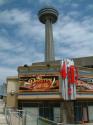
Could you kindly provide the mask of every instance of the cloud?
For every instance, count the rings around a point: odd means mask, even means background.
[[[39,52],[36,51],[33,47],[34,46],[32,46],[28,48],[26,48],[22,42],[16,41],[16,42],[14,45],[11,40],[4,38],[6,37],[2,37],[2,39],[0,36],[0,59],[2,64],[5,64],[11,67],[12,66],[17,68],[17,66],[22,65],[24,65],[26,63],[32,65],[30,64],[36,60],[38,61],[39,60],[43,59],[43,54]],[[34,52],[34,56],[32,56],[33,54]]]
[[[22,36],[26,37],[24,36],[35,39],[37,42],[38,40],[40,37],[40,36],[43,37],[44,29],[43,24],[40,26],[41,23],[39,22],[38,17],[34,16],[28,11],[16,9],[11,9],[13,10],[7,10],[0,12],[0,16],[1,18],[0,23],[3,24],[12,26],[16,26],[15,28],[18,33],[17,35],[21,35],[19,36],[24,37]]]
[[[73,3],[70,5],[74,8],[78,8],[79,6],[79,4],[77,3]]]
[[[27,41],[29,45],[29,41],[27,40],[32,40],[32,44],[31,45],[38,43],[39,42],[37,41],[42,41],[43,39],[41,40],[41,36],[43,38],[44,36],[43,37],[44,32],[44,28],[43,24],[42,24],[38,21],[35,21],[36,16],[33,20],[33,18],[31,18],[31,15],[29,11],[22,10],[16,9],[12,9],[10,10],[1,11],[0,16],[1,18],[0,23],[2,26],[2,23],[5,28],[6,26],[10,28],[11,27],[13,28],[12,31],[16,37],[15,39],[11,36],[9,34],[7,38],[7,33],[3,28],[3,32],[5,32],[3,35],[3,38],[1,35],[0,42],[2,43],[1,47],[3,48],[1,49],[6,49],[10,50],[10,49],[14,50],[13,49],[17,52],[22,50],[22,51],[26,49],[24,48],[29,46],[30,45],[26,46]],[[19,42],[18,38],[21,39],[21,42]],[[32,50],[33,50],[33,45],[32,48],[28,48]],[[41,24],[41,26],[39,25]],[[39,43],[40,44],[42,42]],[[2,34],[2,31],[1,32]]]
[[[8,42],[7,38],[1,36],[0,39],[0,50],[7,50],[12,48],[13,47],[11,43]]]
[[[68,15],[73,18],[75,18],[81,15],[80,14],[78,11],[70,11]]]
[[[17,24],[15,25],[19,24],[17,25],[25,23],[29,23],[29,22],[31,19],[30,20],[31,16],[31,15],[29,11],[26,12],[25,10],[22,10],[14,8],[15,9],[1,11],[0,13],[0,17],[1,17],[0,23],[3,23],[4,25],[4,23],[12,25]]]
[[[8,2],[8,0],[0,0],[0,5],[2,5]]]
[[[22,43],[23,42],[16,41],[14,45],[14,41],[16,40],[14,40],[2,35],[0,35],[0,52],[5,51],[11,51],[12,49],[12,52],[23,52],[25,48]]]
[[[57,26],[54,31],[54,36],[57,42],[57,44],[59,43],[59,45],[57,45],[56,49],[56,50],[58,49],[59,50],[57,54],[62,58],[61,55],[62,53],[62,57],[64,55],[66,55],[66,57],[72,57],[77,56],[75,57],[83,56],[87,56],[92,55],[93,51],[91,48],[93,48],[93,43],[92,45],[93,39],[93,30],[91,30],[91,25],[89,24],[92,24],[93,26],[93,19],[91,16],[90,21],[88,17],[85,18],[85,16],[81,22],[79,21],[77,21],[72,18],[68,16],[63,16],[62,20],[60,20],[60,21],[57,25]]]
[[[39,2],[43,4],[48,5],[52,4],[52,0],[46,0],[48,1],[43,0],[39,0]]]
[[[86,8],[89,12],[90,10],[93,11],[93,3],[89,4],[86,6]]]
[[[1,71],[0,78],[0,84],[7,81],[6,80],[7,77],[12,75],[13,76],[17,75],[17,70],[12,68],[6,67],[1,67],[0,65],[0,73]]]
[[[91,54],[90,49],[90,45],[92,41],[93,37],[92,32],[93,31],[90,24],[92,24],[93,26],[93,19],[91,16],[90,21],[88,18],[90,17],[87,16],[83,18],[81,22],[77,20],[77,21],[72,18],[71,17],[72,14],[75,18],[75,16],[79,15],[79,12],[75,11],[71,12],[67,15],[62,16],[62,18],[60,15],[60,18],[57,24],[55,24],[54,34],[54,38],[58,45],[57,45],[56,49],[58,49],[62,46],[66,48],[65,49],[69,47],[69,51],[73,49],[77,50],[77,53],[72,54],[70,53],[74,53],[72,51],[69,53],[67,53],[67,56],[71,56],[70,55],[74,56],[86,56],[90,54]],[[28,52],[26,52],[26,55],[28,58],[27,53],[29,56],[29,53],[33,53],[33,52],[37,53],[36,49],[33,50],[33,45],[35,48],[34,44],[37,44],[37,48],[38,47],[42,47],[42,42],[44,39],[44,25],[39,23],[38,18],[36,19],[35,15],[32,19],[32,14],[28,11],[16,9],[11,9],[13,10],[8,10],[4,11],[1,13],[1,17],[2,17],[0,22],[3,23],[11,25],[18,25],[18,27],[16,29],[17,33],[16,35],[22,39],[23,40],[23,39],[27,41],[27,40],[31,40],[30,44],[32,45],[30,49],[28,47]],[[85,54],[85,53],[80,54],[80,49],[82,49],[88,52],[86,55]],[[7,44],[5,43],[7,46],[8,47],[12,48],[14,47],[7,42]],[[21,49],[20,48],[19,51],[22,49],[23,50],[25,50],[25,47],[23,47],[24,41],[23,44],[21,43]],[[17,50],[18,50],[17,47],[14,48]],[[58,54],[60,52],[57,52],[57,56]],[[29,50],[32,49],[33,51]],[[37,49],[40,50],[39,48]],[[67,51],[66,49],[65,52]],[[40,51],[39,54],[41,53]],[[87,49],[86,48],[87,46]],[[42,54],[43,56],[43,53]]]

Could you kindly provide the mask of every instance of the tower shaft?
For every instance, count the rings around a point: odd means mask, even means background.
[[[53,24],[57,21],[58,15],[57,9],[56,11],[55,9],[51,7],[47,7],[42,9],[41,9],[38,14],[39,19],[41,23],[45,24],[45,62],[48,62],[56,60],[55,59],[54,48],[53,33],[52,28],[52,24]]]
[[[46,19],[45,28],[45,62],[50,61],[54,61],[55,59],[55,57],[54,54],[55,56],[54,51],[54,45],[53,36],[52,25],[52,21],[50,19]]]

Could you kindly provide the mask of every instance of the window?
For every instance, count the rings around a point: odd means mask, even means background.
[[[88,122],[88,103],[86,102],[80,102],[76,101],[74,105],[74,112],[75,122],[80,122],[81,121]]]

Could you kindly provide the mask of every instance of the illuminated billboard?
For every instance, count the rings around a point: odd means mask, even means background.
[[[29,76],[24,76],[26,77],[23,76],[19,77],[19,92],[34,92],[39,91],[37,92],[44,91],[55,91],[59,89],[59,76],[55,74],[32,74]]]
[[[93,92],[93,71],[90,69],[84,68],[86,69],[80,69],[79,72],[79,77],[77,87],[77,92]]]

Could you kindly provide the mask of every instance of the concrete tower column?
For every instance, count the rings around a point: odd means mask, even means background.
[[[46,7],[48,8],[41,9],[38,14],[40,22],[41,21],[44,25],[45,23],[45,62],[54,61],[55,59],[54,48],[53,33],[52,28],[52,24],[56,22],[58,17],[58,13],[54,8]]]
[[[46,20],[45,29],[45,61],[51,61],[55,60],[55,57],[54,54],[55,56],[54,51],[54,44],[53,37],[52,26],[52,22],[50,20]]]

